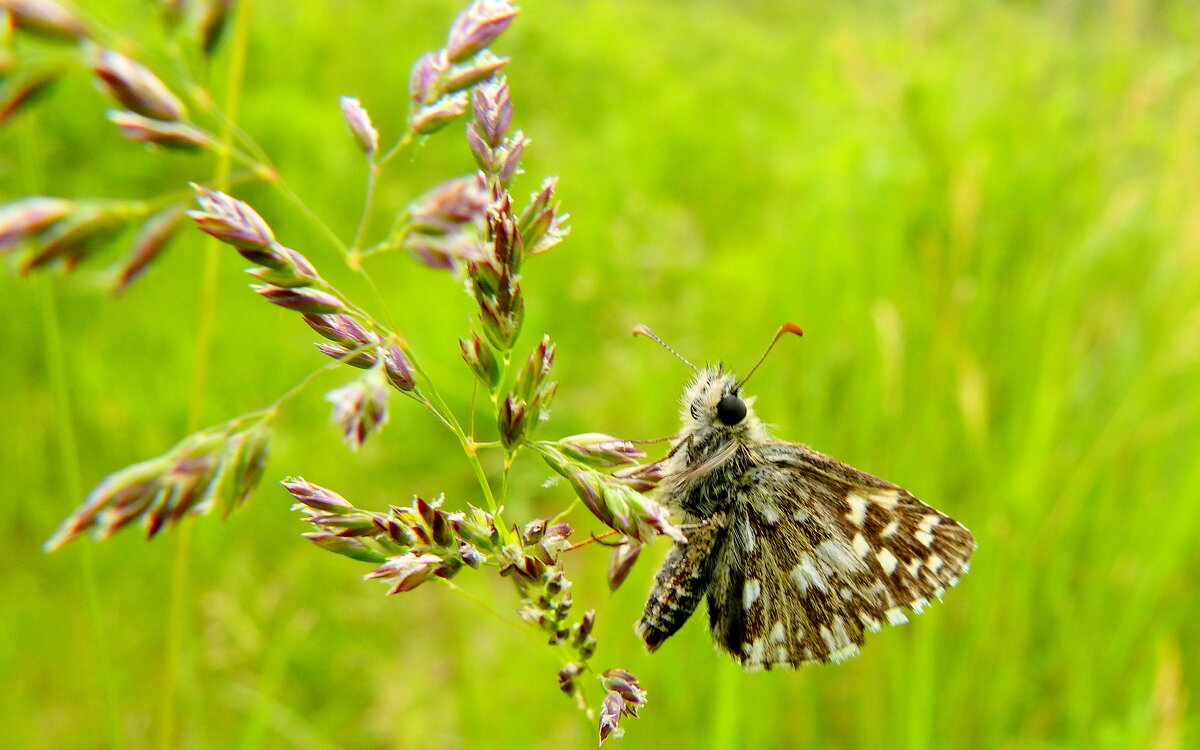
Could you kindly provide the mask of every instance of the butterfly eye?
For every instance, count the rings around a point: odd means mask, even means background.
[[[732,426],[737,424],[743,420],[747,413],[747,408],[745,402],[735,393],[730,393],[723,397],[717,405],[717,417],[725,426]]]

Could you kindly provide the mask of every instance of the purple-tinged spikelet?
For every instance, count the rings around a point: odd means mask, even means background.
[[[159,120],[176,121],[184,117],[187,111],[181,100],[148,68],[113,50],[89,44],[88,55],[91,67],[113,97],[127,108],[141,115]]]
[[[449,33],[446,50],[448,59],[452,62],[459,62],[469,57],[490,44],[510,25],[518,10],[507,0],[478,0],[455,19]]]
[[[0,250],[15,244],[62,219],[75,210],[77,204],[64,198],[35,196],[24,198],[0,206]]]
[[[379,145],[379,135],[367,111],[356,97],[344,96],[339,100],[347,125],[363,153],[369,156],[377,152]]]
[[[169,206],[148,219],[139,231],[133,242],[131,250],[121,266],[114,292],[118,294],[126,290],[133,281],[140,277],[161,254],[177,233],[185,215],[181,206]]]
[[[176,150],[193,151],[210,147],[212,143],[208,135],[191,125],[147,117],[130,111],[110,110],[107,114],[108,119],[118,126],[125,137],[138,142],[157,145]]]
[[[11,14],[14,24],[18,28],[50,38],[69,41],[86,37],[86,29],[75,14],[53,0],[0,0],[0,10],[6,10]]]

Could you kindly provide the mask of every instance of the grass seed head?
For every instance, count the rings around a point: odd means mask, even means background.
[[[377,152],[379,145],[379,135],[367,111],[356,97],[344,96],[339,100],[347,125],[363,153],[369,156]]]
[[[288,477],[283,480],[282,485],[296,501],[304,507],[325,513],[336,513],[351,510],[355,507],[339,494],[329,489],[310,482],[300,477]]]
[[[505,76],[496,76],[476,87],[471,93],[471,103],[473,114],[473,122],[478,128],[479,134],[492,149],[499,148],[511,124],[513,109],[508,85]]]
[[[88,43],[88,57],[91,68],[107,89],[111,96],[129,110],[149,118],[166,121],[178,121],[186,115],[186,110],[181,100],[148,68],[113,50]]]
[[[76,203],[66,199],[54,197],[33,196],[20,199],[0,206],[0,251],[13,245],[50,226],[72,213],[77,207]]]
[[[445,95],[417,110],[410,120],[410,128],[419,135],[428,135],[438,131],[465,114],[468,104],[467,94],[463,92]]]
[[[509,62],[509,58],[497,56],[485,49],[477,55],[467,64],[452,66],[445,74],[444,87],[445,93],[453,93],[467,89],[489,79]]]
[[[274,304],[298,312],[312,314],[320,314],[339,313],[345,310],[344,304],[336,297],[331,294],[315,289],[302,289],[281,287],[270,284],[251,285],[252,290]]]
[[[477,0],[456,18],[449,32],[446,49],[447,58],[454,63],[463,61],[489,45],[504,32],[518,13],[517,8],[507,0]]]
[[[355,451],[361,447],[366,438],[380,431],[388,419],[388,393],[381,374],[378,368],[372,368],[350,383],[327,394],[325,399],[333,404],[332,421],[342,427],[345,441]]]
[[[189,211],[188,215],[195,220],[201,230],[221,241],[235,246],[246,259],[257,264],[271,268],[282,269],[289,265],[289,260],[282,252],[283,248],[277,244],[272,230],[265,220],[248,204],[224,193],[193,184],[200,209]]]
[[[68,215],[52,224],[37,237],[35,250],[21,265],[22,274],[40,268],[59,260],[63,261],[68,269],[72,268],[85,257],[97,250],[125,228],[129,221],[143,211],[141,204],[120,202],[77,204]]]
[[[125,137],[138,142],[162,146],[171,150],[194,151],[210,147],[213,143],[207,134],[191,125],[148,117],[135,112],[120,110],[109,110],[107,114],[108,119],[119,127]]]
[[[371,342],[370,335],[362,325],[349,315],[338,313],[333,314],[304,314],[303,318],[306,324],[316,332],[327,339],[351,348],[359,347]]]
[[[185,215],[182,206],[176,205],[160,211],[145,222],[135,238],[130,251],[120,269],[114,293],[119,294],[143,274],[162,253],[170,242],[177,234]]]
[[[53,0],[0,0],[0,9],[6,10],[11,16],[16,27],[47,38],[65,41],[72,41],[87,37],[86,28],[74,13]]]

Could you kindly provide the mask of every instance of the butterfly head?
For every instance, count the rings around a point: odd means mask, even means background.
[[[652,339],[695,371],[697,376],[684,392],[682,403],[683,427],[680,434],[681,439],[690,439],[698,445],[719,445],[734,441],[745,443],[763,442],[769,439],[765,429],[752,410],[753,399],[743,397],[742,387],[785,332],[802,336],[802,330],[795,323],[785,323],[777,332],[756,363],[745,377],[739,380],[719,364],[698,368],[668,345],[645,325],[639,325],[634,330],[634,335],[643,335]]]
[[[693,434],[698,438],[710,435],[742,440],[755,441],[766,439],[764,428],[752,410],[753,398],[744,396],[734,375],[718,365],[701,368],[692,383],[685,390],[682,400],[683,435]]]

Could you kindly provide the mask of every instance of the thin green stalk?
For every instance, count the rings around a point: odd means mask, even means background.
[[[373,161],[369,159],[363,207],[350,250],[350,264],[352,269],[358,270],[360,266],[357,261],[373,210],[376,190],[379,174],[382,168]]]
[[[465,437],[460,435],[461,444],[483,492],[488,506],[489,511],[493,513],[496,520],[497,529],[505,529],[500,516],[500,510],[491,488],[485,472],[474,450]]]
[[[340,250],[343,255],[349,254],[349,250],[339,236],[283,181],[282,177],[278,177],[270,183],[285,197],[297,207],[306,218]]]
[[[176,747],[178,690],[187,624],[186,619],[190,585],[189,577],[191,537],[190,526],[185,524],[177,532],[170,594],[168,607],[163,692],[160,708],[159,745],[164,748]],[[204,398],[207,385],[220,265],[222,254],[217,240],[208,240],[205,256],[198,315],[195,357],[188,420],[189,432],[199,429],[203,419]],[[244,0],[237,7],[229,64],[225,108],[231,120],[236,118],[241,93],[249,31],[251,0]],[[232,166],[232,130],[227,126],[221,134],[221,142],[225,147],[217,155],[214,178],[219,183],[228,179]]]
[[[40,302],[47,352],[46,363],[54,393],[58,422],[59,463],[67,495],[72,498],[83,497],[77,442],[68,389],[66,361],[53,289],[39,277],[39,281],[35,284]],[[101,685],[110,748],[123,748],[125,744],[120,729],[121,710],[118,699],[118,691],[107,637],[103,624],[104,607],[95,568],[94,549],[91,545],[80,545],[79,550],[79,569],[84,591],[98,678]]]
[[[523,634],[531,632],[528,627],[517,622],[499,612],[482,599],[467,591],[449,579],[437,578],[436,580],[479,607],[496,619],[512,629]]]
[[[78,444],[69,391],[67,362],[53,287],[39,276],[34,285],[41,308],[40,312],[46,346],[46,365],[52,388],[58,420],[59,463],[66,493],[73,501],[83,496]],[[103,698],[105,721],[110,747],[117,749],[126,746],[120,730],[121,709],[118,698],[119,692],[102,614],[104,607],[95,567],[94,548],[89,545],[81,545],[78,558],[97,675]],[[34,151],[29,142],[30,129],[24,129],[22,134],[26,147],[17,150],[25,194],[36,194],[38,173],[29,157]]]
[[[501,477],[500,500],[501,505],[506,504],[510,470],[522,446],[518,445],[506,452],[504,464]]]
[[[581,501],[576,497],[568,506],[567,508],[552,518],[548,525],[551,526],[558,524],[570,515],[578,506]]]
[[[469,421],[468,430],[468,434],[474,444],[478,445],[475,441],[475,424],[477,400],[480,382],[477,378],[472,380],[472,393],[470,401],[468,415]]]
[[[417,142],[413,131],[409,130],[398,142],[381,157],[369,159],[364,203],[352,244],[348,252],[348,264],[351,269],[364,275],[375,289],[374,284],[362,269],[361,260],[378,252],[378,247],[363,252],[362,246],[372,217],[378,182],[388,162],[401,153],[406,151]]]
[[[320,376],[335,369],[339,369],[358,354],[376,347],[375,343],[361,345],[342,354],[338,359],[332,360],[311,372],[298,383],[280,396],[269,406],[261,412],[251,413],[270,413],[273,417],[286,402],[301,392]],[[422,401],[422,399],[412,397],[416,400]]]
[[[267,182],[273,186],[290,202],[344,255],[349,255],[349,249],[344,242],[303,200],[285,181],[267,152],[247,133],[236,124],[236,100],[231,100],[223,109],[214,107],[211,111],[223,128],[222,141],[218,146],[219,154],[224,157],[232,155],[264,175]],[[232,139],[236,135],[254,154],[248,154],[233,146]],[[237,53],[243,57],[243,62],[238,65],[244,67],[244,49]]]
[[[378,166],[382,168],[394,158],[406,151],[417,142],[416,133],[410,129],[405,134],[402,138],[377,161]]]
[[[496,514],[497,527],[503,529],[503,523],[499,516],[499,508],[486,474],[477,456],[473,439],[465,433],[448,405],[440,395],[427,373],[415,357],[410,355],[410,362],[414,368],[422,377],[422,384],[426,386],[441,409],[436,408],[432,402],[428,403],[428,407],[437,414],[458,439],[484,494],[490,512]]]

